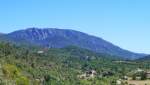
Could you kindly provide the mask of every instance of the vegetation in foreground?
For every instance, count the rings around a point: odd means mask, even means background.
[[[91,51],[76,47],[72,46],[66,47],[67,48],[55,49],[50,49],[37,47],[17,46],[7,43],[0,43],[0,85],[116,85],[120,83],[120,85],[128,85],[126,81],[127,81],[126,78],[131,78],[137,80],[139,77],[139,80],[145,80],[145,81],[149,78],[144,74],[150,69],[150,65],[149,61],[142,61],[142,62],[138,60],[136,61],[124,61],[116,57],[104,54],[100,54],[91,52]],[[119,80],[121,81],[123,82],[119,82]],[[142,73],[137,73],[140,72]]]

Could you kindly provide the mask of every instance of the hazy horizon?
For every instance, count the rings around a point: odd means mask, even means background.
[[[150,20],[150,10],[149,12],[150,4],[149,6],[150,2],[149,0],[116,0],[115,1],[109,0],[104,1],[102,0],[89,0],[83,1],[79,0],[73,1],[65,0],[61,1],[57,0],[53,1],[49,0],[40,1],[34,0],[21,0],[23,1],[17,0],[10,1],[6,0],[0,1],[0,11],[1,9],[0,18],[0,32],[5,33],[7,33],[22,29],[25,29],[30,27],[47,28],[71,29],[87,33],[91,35],[97,36],[102,38],[122,48],[135,52],[142,53],[146,53],[150,54],[150,44],[149,46],[150,40],[149,38],[150,34],[150,24],[149,26]]]

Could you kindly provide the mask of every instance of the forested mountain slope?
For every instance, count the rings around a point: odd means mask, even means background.
[[[101,53],[108,54],[116,56],[119,56],[125,59],[136,59],[145,56],[144,54],[140,54],[131,52],[123,49],[117,46],[116,46],[109,42],[104,40],[104,39],[90,35],[88,35],[88,34],[73,30],[61,29],[50,28],[44,29],[34,28],[30,28],[25,30],[20,30],[7,34],[3,37],[3,39],[11,41],[17,43],[30,44],[35,45],[39,45],[44,47],[53,48],[61,48],[72,45],[75,46],[82,48],[88,49],[95,52]]]
[[[91,51],[84,49],[78,47],[70,46],[63,48],[53,48],[49,49],[45,48],[35,47],[17,46],[12,44],[6,43],[0,43],[0,80],[1,80],[0,84],[5,85],[7,85],[6,82],[11,84],[9,85],[116,85],[115,82],[122,75],[123,77],[124,73],[126,73],[130,72],[130,71],[140,67],[141,65],[144,69],[145,67],[143,66],[148,66],[148,65],[139,63],[118,63],[118,61],[122,61],[115,56],[111,56],[106,54],[95,53]],[[95,70],[96,71],[96,75],[88,80],[79,78],[79,75],[81,75],[86,72],[91,70]]]

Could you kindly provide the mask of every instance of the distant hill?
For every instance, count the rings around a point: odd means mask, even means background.
[[[5,33],[0,33],[0,36],[1,38],[4,34]]]
[[[137,61],[150,61],[150,55],[137,59]]]
[[[44,29],[34,28],[28,28],[30,29],[20,30],[16,31],[11,33],[5,34],[4,39],[17,43],[25,43],[34,45],[38,45],[43,47],[54,48],[62,48],[68,46],[78,46],[78,47],[87,49],[95,52],[107,54],[112,55],[119,56],[125,59],[136,59],[145,56],[144,54],[140,54],[131,52],[123,49],[117,46],[116,46],[109,42],[104,40],[101,38],[90,35],[88,35],[88,34],[73,30],[63,29],[48,28]]]
[[[0,33],[0,36],[4,34],[2,33]]]

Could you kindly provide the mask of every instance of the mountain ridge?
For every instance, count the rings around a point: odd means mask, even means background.
[[[145,56],[136,60],[137,61],[150,61],[150,55],[146,55],[148,56]]]
[[[71,45],[77,46],[83,48],[96,52],[100,53],[104,53],[108,54],[122,57],[126,59],[136,59],[145,56],[144,54],[140,54],[131,52],[127,50],[125,50],[103,39],[102,38],[91,35],[78,31],[67,29],[49,28],[43,28],[45,29],[37,28],[29,28],[27,29],[15,31],[7,34],[5,34],[5,37],[9,38],[9,40],[11,40],[15,42],[21,42],[19,41],[30,43],[35,45],[39,45],[44,47],[55,48],[62,48]]]

